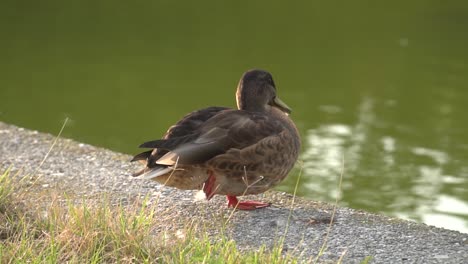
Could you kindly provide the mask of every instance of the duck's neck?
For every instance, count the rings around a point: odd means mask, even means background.
[[[236,96],[237,106],[239,110],[242,110],[256,112],[262,112],[267,111],[269,107],[265,102],[260,102],[262,101],[257,98],[253,97],[252,96],[242,92],[244,90],[242,89],[237,89]]]
[[[243,110],[253,112],[262,112],[269,111],[267,110],[271,107],[265,106],[264,106],[256,104],[251,104],[243,102],[239,105],[238,103],[238,108],[239,110]]]

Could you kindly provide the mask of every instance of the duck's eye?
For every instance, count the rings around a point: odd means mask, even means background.
[[[270,76],[268,79],[268,83],[272,85],[274,88],[275,84],[272,78]]]

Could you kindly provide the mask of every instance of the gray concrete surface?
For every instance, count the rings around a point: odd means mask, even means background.
[[[30,181],[45,191],[68,192],[91,199],[98,194],[106,193],[119,203],[128,203],[138,197],[149,196],[151,202],[157,202],[157,208],[163,212],[167,224],[155,229],[170,232],[195,219],[214,225],[218,219],[230,218],[226,231],[229,237],[235,240],[240,249],[255,249],[262,245],[270,247],[282,237],[287,229],[284,239],[284,250],[300,257],[307,263],[314,259],[322,245],[326,236],[333,206],[329,204],[297,198],[291,207],[292,195],[271,191],[254,198],[274,202],[271,207],[254,211],[237,211],[232,214],[232,210],[226,207],[224,197],[217,196],[210,201],[196,201],[194,197],[195,191],[182,191],[161,186],[156,183],[132,179],[131,172],[137,170],[139,164],[129,164],[130,156],[66,139],[59,139],[57,143],[44,163],[37,169],[54,141],[54,136],[21,128],[0,122],[0,169],[10,168],[14,171],[22,170],[19,175],[28,175]],[[347,208],[337,208],[335,220],[328,235],[327,247],[319,262],[334,263],[343,255],[343,263],[360,263],[369,256],[373,259],[368,263],[468,263],[468,234],[466,234]]]

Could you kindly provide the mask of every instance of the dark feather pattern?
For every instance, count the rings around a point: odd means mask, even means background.
[[[133,157],[134,158],[130,161],[132,162],[142,160],[146,160],[149,156],[150,158],[150,156],[153,151],[151,149],[150,151],[146,151],[139,154]]]
[[[131,161],[134,161],[147,159],[147,169],[161,168],[161,165],[156,164],[156,161],[169,151],[182,143],[189,141],[191,137],[196,137],[195,132],[204,122],[220,112],[229,109],[225,107],[210,107],[191,112],[184,117],[174,125],[170,127],[163,137],[163,139],[149,141],[144,143],[139,146],[141,148],[153,148],[154,150],[142,152],[134,157]],[[147,171],[143,170],[133,174],[133,176],[138,176]]]

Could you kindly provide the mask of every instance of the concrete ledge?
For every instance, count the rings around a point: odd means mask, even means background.
[[[158,210],[170,213],[172,223],[158,229],[163,230],[176,230],[178,226],[196,219],[213,225],[214,218],[230,215],[232,209],[226,208],[224,197],[217,196],[208,202],[194,200],[195,191],[183,191],[164,187],[152,182],[132,179],[129,175],[138,168],[140,164],[129,164],[130,156],[66,139],[59,139],[46,161],[36,170],[54,141],[54,136],[33,131],[0,122],[0,170],[10,167],[14,170],[21,170],[25,173],[30,173],[39,188],[48,191],[71,192],[81,196],[90,198],[97,194],[104,193],[108,194],[121,203],[130,202],[134,198],[149,195],[152,200],[158,200]],[[345,208],[339,208],[336,213],[334,223],[328,238],[326,251],[320,260],[336,262],[344,254],[343,263],[359,263],[369,256],[373,257],[370,263],[468,263],[468,235],[457,232]],[[259,198],[273,202],[271,207],[250,212],[238,211],[234,213],[228,227],[228,233],[240,248],[257,248],[263,244],[271,246],[282,236],[288,224],[288,231],[284,239],[285,249],[306,259],[317,254],[325,238],[332,210],[332,205],[297,198],[290,217],[292,195],[271,191]]]

